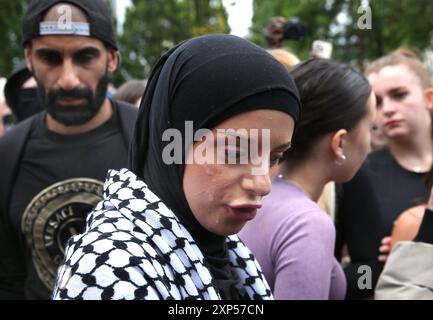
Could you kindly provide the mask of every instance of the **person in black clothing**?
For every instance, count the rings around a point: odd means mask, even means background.
[[[380,277],[375,292],[375,299],[398,300],[396,299],[410,300],[433,299],[432,267],[433,257],[433,191],[432,189],[418,232],[412,241],[403,241],[396,244],[391,253]],[[433,183],[433,166],[427,176],[427,186],[431,191]]]
[[[433,107],[433,86],[428,72],[423,64],[415,57],[400,53],[393,52],[375,62],[365,71],[377,97],[377,119],[388,140],[388,147],[381,149],[370,154],[361,169],[352,181],[342,186],[338,206],[336,255],[340,257],[343,245],[347,245],[351,261],[345,268],[348,284],[347,299],[373,298],[375,285],[382,269],[394,221],[401,212],[418,204],[427,202],[428,192],[422,179],[432,164],[433,155],[430,111]],[[371,281],[363,281],[364,270],[361,266],[370,266],[372,273]],[[382,255],[378,256],[381,243],[386,244],[381,247]]]
[[[127,166],[127,152],[136,116],[136,107],[106,99],[106,93],[110,75],[117,69],[119,61],[115,34],[108,9],[102,0],[87,1],[73,0],[63,3],[57,0],[32,0],[23,19],[23,39],[27,66],[37,81],[39,93],[44,111],[33,116],[18,125],[0,140],[0,299],[48,299],[51,295],[58,267],[63,259],[65,245],[70,236],[82,231],[87,215],[102,197],[102,183],[109,168],[119,169]]]
[[[43,109],[38,99],[38,89],[31,71],[27,67],[27,66],[24,60],[17,65],[8,78],[5,88],[5,97],[8,105],[13,113],[16,124],[42,111]]]

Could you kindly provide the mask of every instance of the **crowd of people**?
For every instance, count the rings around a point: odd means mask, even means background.
[[[273,18],[265,29],[266,49],[232,35],[206,35],[186,40],[162,55],[147,80],[131,80],[115,90],[110,83],[111,76],[121,67],[117,40],[110,13],[103,0],[86,1],[32,0],[22,20],[25,58],[0,85],[0,299],[168,299],[259,300],[433,299],[431,263],[433,259],[433,142],[432,127],[433,77],[421,59],[409,49],[398,49],[374,60],[362,72],[330,58],[312,57],[304,61],[283,48],[284,18]],[[58,23],[62,18],[62,6],[68,6],[72,18],[66,26]]]

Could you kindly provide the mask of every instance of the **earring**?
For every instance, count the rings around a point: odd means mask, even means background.
[[[342,166],[344,162],[347,158],[344,154],[340,157],[340,160],[336,160],[335,162],[338,166]]]

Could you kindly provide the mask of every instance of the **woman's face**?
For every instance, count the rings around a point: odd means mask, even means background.
[[[431,123],[427,100],[419,77],[407,65],[399,64],[385,67],[376,73],[369,74],[368,78],[372,86],[377,99],[377,119],[379,126],[383,128],[384,133],[390,141],[403,137],[414,136],[421,130],[429,130]]]
[[[342,175],[337,182],[345,182],[351,180],[361,166],[371,149],[371,130],[374,124],[374,121],[376,117],[376,101],[374,93],[372,92],[368,100],[367,105],[368,111],[366,115],[358,124],[355,129],[349,132],[343,143],[343,147],[344,153],[347,159],[344,163],[346,170],[341,170]]]
[[[184,192],[189,205],[195,217],[202,226],[212,233],[224,236],[238,233],[247,222],[255,217],[257,211],[261,206],[261,198],[270,192],[272,180],[277,173],[279,163],[285,151],[289,148],[294,128],[294,122],[292,117],[285,113],[273,110],[257,110],[237,115],[225,121],[213,129],[211,134],[206,135],[206,140],[200,142],[196,142],[190,150],[187,156],[183,181]],[[214,156],[207,158],[214,160],[203,164],[198,163],[196,157],[207,139],[215,148]],[[261,133],[269,131],[269,140]]]

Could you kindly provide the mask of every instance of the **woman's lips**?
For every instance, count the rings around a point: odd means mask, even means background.
[[[249,221],[255,218],[255,217],[257,213],[257,209],[261,209],[261,204],[246,204],[244,205],[228,206],[228,209],[229,213],[234,219],[242,221]]]
[[[391,120],[393,121],[389,121],[385,123],[385,127],[391,128],[399,125],[402,121],[403,120]]]

